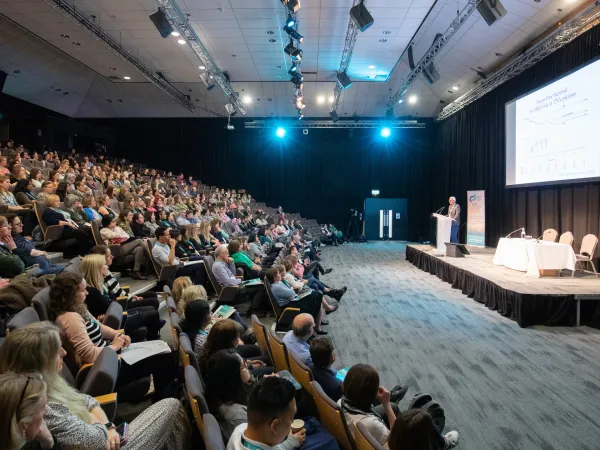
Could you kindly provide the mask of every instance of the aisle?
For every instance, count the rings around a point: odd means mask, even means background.
[[[467,450],[546,450],[557,449],[596,450],[600,441],[600,405],[597,401],[600,390],[600,331],[589,328],[534,327],[525,329],[470,299],[437,278],[421,271],[405,260],[405,244],[393,242],[364,244],[351,244],[336,248],[327,247],[324,252],[324,267],[333,267],[334,272],[321,278],[336,288],[347,284],[348,290],[337,312],[329,316],[331,324],[327,328],[336,346],[337,358],[335,369],[361,362],[372,364],[379,370],[383,384],[390,387],[399,382],[409,384],[409,391],[400,408],[407,408],[409,398],[418,392],[432,393],[445,409],[448,429],[457,429],[461,435],[460,449]]]

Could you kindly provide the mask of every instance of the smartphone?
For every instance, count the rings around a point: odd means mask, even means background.
[[[128,439],[128,423],[124,422],[117,427],[116,430],[120,437],[120,445],[123,446],[127,443]]]

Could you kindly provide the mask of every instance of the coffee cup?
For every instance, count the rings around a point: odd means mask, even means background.
[[[297,419],[293,421],[291,427],[292,433],[295,434],[303,430],[305,425],[304,421],[300,419]]]

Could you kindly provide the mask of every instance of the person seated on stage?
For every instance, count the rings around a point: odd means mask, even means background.
[[[152,250],[152,256],[159,266],[174,265],[178,266],[176,276],[189,276],[195,284],[203,285],[203,268],[201,263],[186,265],[188,266],[182,265],[180,261],[175,254],[176,241],[170,237],[170,229],[162,226],[156,229],[155,235],[157,240]]]
[[[134,262],[133,271],[131,275],[134,279],[143,280],[147,278],[141,274],[141,268],[144,261],[144,240],[132,238],[128,234],[118,226],[115,218],[111,218],[108,214],[102,217],[102,224],[103,228],[99,231],[106,245],[120,245],[123,258],[124,257],[130,255],[134,255]]]
[[[250,274],[250,279],[259,278],[264,278],[264,272],[262,271],[262,267],[252,262],[252,260],[245,254],[241,250],[241,243],[238,239],[234,239],[229,242],[228,247],[228,251],[230,255],[233,260],[237,265],[245,267],[244,273],[249,272]]]
[[[309,314],[313,317],[315,324],[315,330],[318,335],[325,335],[328,333],[322,329],[324,312],[322,306],[322,295],[316,291],[313,291],[309,294],[301,298],[297,296],[293,289],[283,282],[283,280],[280,268],[285,272],[285,268],[282,266],[278,267],[277,265],[266,271],[266,278],[271,284],[271,291],[273,296],[282,309],[289,307],[299,308],[301,312]]]
[[[326,337],[318,337],[311,341],[309,350],[312,363],[311,371],[315,381],[317,381],[327,396],[335,402],[339,401],[342,395],[342,380],[336,377],[337,371],[331,368],[336,359],[333,345],[330,339]]]
[[[293,321],[291,330],[286,333],[283,339],[283,342],[286,346],[288,351],[294,354],[300,362],[309,367],[313,365],[309,349],[310,347],[308,340],[313,336],[313,332],[315,328],[315,323],[314,318],[309,314],[303,313],[296,316]]]
[[[0,240],[5,246],[22,259],[23,263],[26,267],[37,263],[39,267],[37,275],[58,274],[64,270],[64,266],[53,264],[47,257],[47,252],[36,249],[34,243],[30,240],[22,236],[23,225],[20,216],[14,216],[11,221],[11,228],[9,228],[7,220],[4,216],[0,216]]]
[[[447,450],[458,446],[459,436],[458,431],[451,431],[442,436],[439,432],[430,415],[423,409],[410,409],[398,415],[388,436],[387,447],[390,450],[419,449]]]
[[[43,412],[43,421],[55,444],[55,448],[67,450],[83,449],[106,450],[119,450],[120,435],[95,398],[82,394],[69,385],[62,376],[64,351],[61,347],[61,336],[58,328],[49,322],[36,322],[15,330],[10,333],[0,348],[0,373],[5,374],[9,373],[20,374],[25,378],[30,377],[29,385],[24,387],[28,391],[36,386],[36,376],[31,374],[38,373],[47,384],[47,405]],[[191,443],[191,432],[185,409],[177,399],[167,398],[150,406],[129,423],[128,430],[129,443],[122,449],[137,448],[147,450],[187,450]],[[122,360],[118,378],[120,379],[128,366]],[[17,398],[24,397],[20,390]],[[2,401],[2,407],[6,408],[7,404]],[[45,442],[49,443],[50,439],[46,436]]]
[[[234,430],[227,445],[227,450],[254,450],[259,449],[282,450],[292,450],[300,447],[306,439],[306,429],[295,434],[291,433],[291,425],[297,412],[294,385],[288,380],[277,377],[266,377],[259,381],[254,387],[248,399],[247,406],[247,413],[248,423],[239,424]]]

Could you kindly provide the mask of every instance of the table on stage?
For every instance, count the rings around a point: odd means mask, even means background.
[[[502,265],[511,269],[519,271],[526,272],[528,277],[540,277],[540,270],[545,271],[556,271],[564,269],[572,271],[575,269],[576,257],[572,247],[570,245],[553,242],[538,240],[518,238],[500,238],[495,254],[493,262],[497,265]]]

